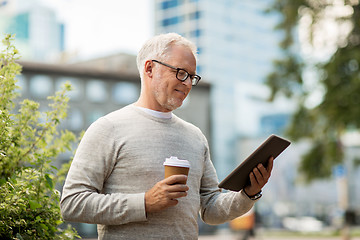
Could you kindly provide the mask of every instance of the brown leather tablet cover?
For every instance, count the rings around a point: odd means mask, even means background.
[[[272,155],[275,158],[279,155],[290,145],[290,141],[275,135],[271,135],[247,158],[235,169],[218,185],[221,189],[222,188],[234,191],[239,191],[246,186],[250,184],[250,180],[249,175],[252,170],[261,162],[266,168],[268,160]]]

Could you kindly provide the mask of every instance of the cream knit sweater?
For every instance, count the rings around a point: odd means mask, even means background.
[[[163,119],[154,117],[133,106],[129,105],[105,116],[93,123],[86,132],[77,150],[64,186],[61,202],[61,211],[64,219],[68,221],[98,224],[98,231],[99,239],[194,239],[198,239],[198,230],[197,219],[199,212],[203,221],[209,224],[221,224],[247,212],[255,203],[242,192],[230,192],[224,193],[217,187],[218,183],[216,173],[210,158],[207,140],[198,128],[174,115],[171,119]],[[160,212],[145,214],[144,193],[156,184],[155,183],[163,179],[164,173],[163,161],[169,156],[175,156],[181,159],[187,159],[191,166],[187,183],[189,189],[187,197],[179,198],[179,203]]]

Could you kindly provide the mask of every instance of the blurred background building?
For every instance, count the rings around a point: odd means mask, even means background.
[[[79,135],[81,131],[86,130],[90,124],[100,117],[115,110],[125,106],[137,100],[140,92],[140,81],[137,73],[97,70],[87,66],[82,67],[69,65],[65,66],[61,65],[21,61],[20,63],[23,67],[22,75],[19,78],[18,84],[21,88],[21,97],[35,100],[40,103],[40,110],[46,112],[48,103],[47,97],[60,90],[62,85],[67,81],[71,83],[74,90],[69,93],[70,100],[69,104],[68,117],[62,122],[61,127],[69,130]],[[210,107],[209,103],[210,91],[210,84],[202,83],[192,90],[192,94],[181,107],[174,113],[201,128],[207,138],[211,139],[210,126]],[[71,223],[75,226],[82,237],[96,237],[96,225],[77,223]],[[61,155],[55,165],[59,168],[64,163],[68,162],[73,154],[69,152]],[[108,59],[109,65],[112,59]]]
[[[199,53],[197,71],[203,78],[200,85],[194,88],[182,107],[175,113],[198,126],[205,134],[210,142],[212,158],[220,181],[272,133],[282,135],[294,109],[294,103],[284,98],[271,103],[266,101],[269,96],[269,90],[264,83],[266,76],[271,70],[271,61],[280,53],[277,44],[280,37],[273,29],[279,17],[273,14],[265,14],[265,10],[271,1],[231,0],[218,1],[212,0],[152,0],[152,4],[154,33],[176,32],[190,39],[197,44]],[[134,54],[116,52],[100,57],[80,61],[68,51],[65,40],[68,26],[60,19],[57,9],[50,7],[39,0],[0,0],[0,33],[16,33],[15,44],[22,54],[23,75],[19,77],[19,84],[22,88],[22,97],[33,99],[41,103],[43,109],[47,106],[46,97],[54,93],[66,81],[70,81],[74,88],[70,95],[71,100],[68,117],[62,126],[77,133],[85,129],[99,117],[136,100],[139,94],[140,82],[136,66]],[[261,219],[262,226],[272,228],[294,228],[294,222],[289,216],[298,219],[305,216],[321,220],[320,230],[323,225],[339,225],[342,213],[339,207],[344,199],[339,199],[338,194],[343,188],[344,179],[349,182],[350,189],[347,200],[353,209],[358,209],[358,199],[360,199],[360,182],[354,180],[360,173],[359,169],[345,173],[347,169],[353,169],[350,160],[346,169],[334,169],[334,178],[303,185],[297,174],[297,167],[302,155],[309,147],[309,143],[301,142],[290,146],[276,161],[271,181],[266,187],[264,197],[255,205]],[[349,138],[348,159],[359,155],[359,141]],[[93,236],[95,232],[95,225],[76,224],[82,236]],[[204,233],[216,229],[202,224],[200,231]],[[69,159],[69,155],[63,155],[58,164]],[[95,36],[98,29],[89,27]],[[131,33],[125,32],[121,38],[125,38]],[[301,226],[300,222],[295,222],[295,226]],[[122,31],[114,27],[113,31]],[[109,24],[117,25],[116,21]],[[317,222],[311,221],[318,227]]]
[[[222,179],[241,161],[236,146],[244,138],[263,138],[272,133],[280,134],[286,125],[292,108],[290,103],[280,104],[266,102],[269,92],[264,83],[267,74],[271,69],[271,62],[279,52],[277,45],[280,36],[273,31],[278,16],[264,13],[270,1],[239,1],[235,0],[217,1],[195,0],[155,0],[155,33],[176,32],[190,39],[197,44],[199,54],[197,72],[213,85],[211,93],[212,117],[213,124],[212,129],[214,140],[212,147],[212,159],[215,164],[219,178]]]
[[[63,51],[65,50],[65,25],[59,21],[55,10],[48,7],[40,2],[33,0],[26,1],[22,0],[2,0],[0,7],[0,32],[16,34],[16,39],[15,44],[20,51],[23,59],[28,59],[34,61],[43,61],[43,62],[59,60]]]

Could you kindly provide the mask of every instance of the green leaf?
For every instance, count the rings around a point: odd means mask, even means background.
[[[16,236],[16,238],[20,240],[24,240],[20,233],[17,233]]]
[[[294,141],[303,140],[310,141],[312,148],[303,155],[300,165],[300,174],[306,178],[306,182],[309,182],[330,177],[332,167],[343,162],[346,150],[341,140],[344,133],[350,130],[360,132],[360,78],[359,74],[360,66],[360,43],[359,39],[360,25],[359,17],[360,13],[359,3],[352,3],[352,1],[343,1],[344,7],[351,9],[351,13],[328,16],[329,9],[337,7],[335,1],[301,0],[277,0],[272,2],[267,12],[273,12],[281,16],[275,30],[283,32],[279,43],[282,53],[277,59],[273,60],[273,70],[267,75],[266,82],[271,91],[270,101],[279,96],[289,97],[293,101],[297,101],[297,106],[287,131],[288,137]],[[341,31],[331,37],[342,40],[330,46],[335,50],[326,54],[328,57],[317,58],[317,38],[325,42],[322,26],[325,21],[352,25],[348,32]],[[302,28],[304,38],[300,42],[294,41],[299,33],[299,26],[305,18],[309,25]],[[314,53],[304,54],[299,54],[298,49],[304,42],[308,47],[313,47]],[[315,92],[316,101],[312,101]]]
[[[66,116],[69,98],[66,94],[72,88],[68,82],[61,90],[48,98],[50,103],[47,111],[41,112],[40,103],[26,99],[18,99],[19,93],[16,83],[18,76],[21,72],[21,67],[16,61],[19,57],[18,52],[13,44],[14,36],[6,35],[0,50],[0,200],[0,239],[74,239],[78,236],[75,230],[71,228],[64,230],[58,227],[62,222],[59,205],[59,194],[55,187],[56,183],[63,180],[70,165],[60,166],[60,171],[52,166],[52,161],[56,159],[59,154],[67,150],[71,151],[73,143],[79,141],[74,134],[65,130],[64,134],[59,131],[57,126]],[[53,173],[58,175],[54,178]]]
[[[53,189],[53,181],[51,177],[50,178],[49,174],[46,174],[45,176],[47,183],[47,184],[49,187],[49,188]]]
[[[51,165],[50,167],[56,170],[57,170],[59,169],[55,166]]]
[[[45,224],[41,223],[40,225],[42,229],[43,228],[44,230],[48,230],[48,228]]]
[[[30,200],[29,202],[31,210],[35,210],[42,207],[41,203],[40,205],[36,200]]]

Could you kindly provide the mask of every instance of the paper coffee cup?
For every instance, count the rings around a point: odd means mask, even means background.
[[[189,171],[190,165],[189,161],[185,160],[181,160],[176,157],[172,156],[170,158],[166,158],[164,164],[163,164],[165,167],[165,178],[169,177],[173,175],[185,175],[187,176]],[[181,182],[179,183],[186,184],[186,180],[185,182]]]

